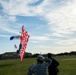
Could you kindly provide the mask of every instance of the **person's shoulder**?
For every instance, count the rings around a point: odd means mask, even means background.
[[[55,58],[51,58],[52,62],[56,62],[57,60]]]
[[[58,63],[59,65],[59,62],[54,58],[52,58],[52,62],[54,63]]]
[[[30,69],[33,69],[36,65],[37,64],[32,64],[30,67]]]
[[[49,59],[54,60],[56,60],[52,57]]]
[[[38,64],[33,64],[32,67],[34,67]]]

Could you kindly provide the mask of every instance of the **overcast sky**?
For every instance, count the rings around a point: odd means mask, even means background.
[[[12,52],[17,50],[14,47],[14,45],[17,45],[18,48],[20,41],[21,40],[14,40],[10,41],[10,37],[14,35],[20,35],[22,25],[24,25],[26,31],[28,31],[28,33],[30,36],[26,50],[26,52],[37,53],[48,53],[48,52],[56,54],[57,53],[65,52],[76,51],[76,0],[0,0],[0,54],[6,52]]]

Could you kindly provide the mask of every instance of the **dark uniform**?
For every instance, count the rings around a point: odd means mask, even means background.
[[[48,59],[49,57],[52,61],[53,62],[49,65],[48,70],[49,75],[57,75],[57,74],[59,71],[57,67],[59,64],[58,60],[57,62],[54,58],[53,59],[49,53],[48,55]]]

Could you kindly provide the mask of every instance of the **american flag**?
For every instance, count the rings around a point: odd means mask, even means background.
[[[14,48],[17,49],[17,47],[18,46],[14,45]]]
[[[20,49],[20,54],[21,62],[23,59],[25,54],[25,50],[27,45],[28,40],[30,36],[28,35],[27,30],[26,32],[23,25],[22,27],[22,31],[20,39],[20,43],[22,46],[21,51]]]

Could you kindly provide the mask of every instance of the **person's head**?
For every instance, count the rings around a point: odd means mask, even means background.
[[[53,56],[51,55],[53,54],[49,53],[47,54],[48,58],[51,58]]]
[[[45,59],[42,55],[38,55],[37,58],[37,62],[39,63],[43,63]]]

